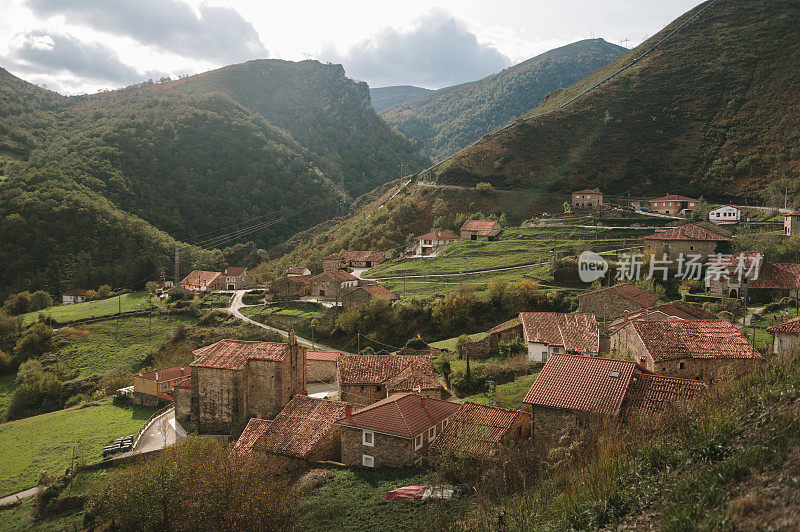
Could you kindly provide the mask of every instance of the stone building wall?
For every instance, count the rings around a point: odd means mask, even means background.
[[[562,434],[570,432],[576,429],[578,425],[579,415],[576,411],[540,406],[533,406],[532,427],[533,425],[533,437],[534,441],[556,441]]]
[[[307,382],[332,382],[336,380],[337,372],[336,361],[306,360]]]
[[[175,410],[175,416],[179,423],[187,430],[192,426],[191,415],[191,405],[192,397],[191,388],[177,387],[173,389],[173,394]]]
[[[630,300],[623,298],[611,291],[606,290],[598,293],[588,293],[579,297],[579,306],[577,312],[584,313],[594,313],[599,323],[601,319],[612,320],[623,315],[625,311],[634,312],[643,309],[644,306]]]
[[[365,290],[359,289],[351,289],[350,291],[342,295],[342,305],[345,310],[358,309],[362,309],[369,305],[372,298],[371,294]]]
[[[800,336],[786,333],[775,333],[773,348],[772,353],[778,355],[794,352],[800,344]]]
[[[694,241],[672,240],[644,240],[645,248],[653,250],[658,261],[661,260],[664,253],[666,253],[669,260],[673,261],[672,268],[677,268],[677,260],[682,253],[685,257],[689,255],[701,255],[701,261],[705,262],[709,255],[714,255],[718,243],[714,241]]]
[[[283,362],[250,360],[244,370],[247,395],[247,416],[255,416],[267,419],[272,419],[288,401],[285,388],[290,385],[286,369],[288,361]]]
[[[368,406],[382,399],[387,397],[385,386],[381,385],[343,385],[339,384],[339,399],[340,401],[353,403]]]
[[[243,394],[241,372],[230,370],[213,368],[195,367],[192,371],[192,385],[194,394],[196,398],[193,419],[199,432],[209,434],[229,434],[237,420],[244,415],[246,407]]]
[[[417,458],[417,453],[414,452],[412,439],[403,438],[380,433],[374,433],[374,446],[367,446],[363,445],[361,429],[341,427],[341,462],[350,466],[362,466],[362,455],[374,456],[374,468],[400,467],[413,465]]]
[[[756,367],[761,359],[700,359],[690,358],[654,362],[652,369],[655,373],[668,376],[690,379],[701,380],[711,384],[725,381],[740,377],[749,373]]]

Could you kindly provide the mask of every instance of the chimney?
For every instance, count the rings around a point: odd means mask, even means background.
[[[424,409],[428,408],[427,407],[427,396],[423,396],[421,399],[421,407]]]
[[[352,414],[352,406],[351,404],[347,404],[345,407],[345,416],[346,418],[350,418]]]
[[[159,379],[159,373],[157,372],[155,372],[155,381],[158,381]]]
[[[628,322],[629,320],[629,312],[628,310],[624,310],[623,313],[623,318],[624,322]]]
[[[184,371],[184,367],[182,364],[180,368],[181,375],[183,375]]]

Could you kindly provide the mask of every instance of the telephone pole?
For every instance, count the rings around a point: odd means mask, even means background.
[[[175,281],[176,285],[180,282],[179,273],[179,244],[176,243],[175,250],[175,260],[174,258],[175,265],[174,263],[175,271]]]

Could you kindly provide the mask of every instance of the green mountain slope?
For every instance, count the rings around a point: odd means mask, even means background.
[[[401,86],[394,86],[371,88],[369,90],[372,103],[374,109],[379,112],[427,93],[432,92],[430,89],[407,85]]]
[[[800,82],[800,3],[781,0],[754,3],[741,0],[726,0],[715,3],[643,59],[593,91],[557,111],[514,126],[480,142],[437,169],[434,176],[439,182],[464,184],[488,180],[501,187],[521,188],[534,187],[564,190],[598,185],[608,192],[703,194],[721,199],[754,198],[771,184],[796,175],[800,162],[800,94],[796,89]],[[703,6],[699,6],[668,26],[653,38],[577,84],[549,96],[531,115],[555,108],[633,60]]]
[[[366,85],[345,79],[339,68],[314,62],[282,63],[277,72],[254,62],[211,73],[169,84],[147,83],[97,95],[66,98],[34,86],[0,71],[0,155],[4,162],[0,185],[0,295],[25,289],[46,289],[55,294],[67,288],[107,283],[119,286],[140,282],[161,267],[168,267],[176,240],[196,244],[182,261],[182,267],[225,267],[225,252],[205,253],[201,248],[222,249],[250,241],[264,248],[345,211],[352,198],[363,190],[390,180],[402,162],[406,168],[419,168],[423,162],[409,142],[388,127],[371,109]],[[270,83],[256,80],[268,70]]]
[[[455,152],[489,132],[506,124],[511,120],[537,106],[545,95],[554,90],[571,85],[612,61],[627,50],[598,38],[576,42],[547,52],[480,80],[438,90],[386,110],[383,117],[408,137],[422,141],[427,154],[438,160]]]

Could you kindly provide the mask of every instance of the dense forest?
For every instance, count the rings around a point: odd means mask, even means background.
[[[226,77],[220,78],[218,71],[168,83],[145,83],[116,91],[68,98],[34,86],[0,69],[0,279],[4,280],[0,296],[22,290],[47,290],[54,294],[71,287],[109,283],[117,287],[141,282],[168,265],[179,240],[183,249],[182,270],[196,266],[223,267],[231,246],[250,241],[261,248],[280,243],[293,234],[346,211],[353,198],[396,177],[400,164],[411,172],[427,163],[403,137],[389,128],[370,108],[367,85],[346,79],[341,67],[313,62],[292,63],[259,61],[222,69]],[[286,87],[303,85],[304,90],[290,91]],[[255,226],[258,231],[230,233]]]
[[[571,189],[600,186],[604,192],[643,194],[675,193],[711,197],[719,201],[764,201],[771,204],[788,189],[800,201],[800,187],[796,178],[800,157],[800,115],[795,111],[800,103],[800,24],[800,4],[786,0],[753,3],[740,0],[715,3],[637,63],[563,109],[514,126],[484,140],[437,169],[434,177],[439,183],[466,184],[488,181],[501,188],[535,188],[567,191]],[[697,11],[702,5],[679,18],[646,42],[577,84],[549,95],[530,115],[556,108],[635,59]]]
[[[546,94],[577,82],[621,55],[626,49],[598,38],[576,42],[547,52],[480,80],[437,90],[383,111],[384,118],[408,137],[422,142],[426,153],[435,159],[441,159],[455,152],[489,132],[505,125],[518,116],[526,113],[538,105]]]
[[[379,112],[430,92],[430,89],[408,85],[394,86],[371,88],[369,90],[373,108]]]

